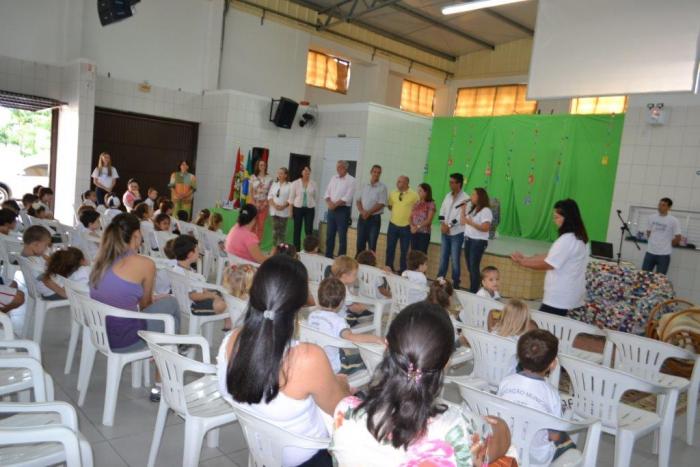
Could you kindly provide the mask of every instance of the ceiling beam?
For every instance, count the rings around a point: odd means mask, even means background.
[[[462,30],[445,23],[436,18],[421,11],[401,3],[397,3],[390,6],[400,12],[411,16],[448,32],[459,36],[465,39],[490,49],[495,50],[495,44],[486,41],[470,34]]]
[[[351,23],[356,23],[356,19],[365,15],[371,12],[385,8],[401,0],[374,0],[369,7],[359,12],[355,13],[355,8],[358,0],[356,0],[348,14],[344,14],[339,9],[338,12],[341,19],[331,22],[327,22],[318,29],[322,31],[328,28],[344,22]]]
[[[361,20],[356,20],[353,24],[366,30],[403,44],[452,62],[456,62],[457,57],[453,55],[403,37],[394,33],[374,26]],[[307,0],[287,0],[290,2],[310,9],[317,12],[325,8]],[[328,12],[328,15],[333,16],[342,20],[342,16]],[[318,29],[319,24],[315,25]]]
[[[491,9],[483,9],[482,12],[507,24],[523,32],[524,32],[530,36],[534,36],[534,30],[525,25],[510,18],[498,12]]]

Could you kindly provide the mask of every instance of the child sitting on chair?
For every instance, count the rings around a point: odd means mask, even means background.
[[[68,279],[88,286],[90,271],[89,263],[80,249],[73,247],[68,247],[54,252],[48,260],[46,268],[45,277],[49,277],[53,282],[57,284],[59,289],[57,292],[63,299],[68,298],[63,285],[63,280]]]
[[[271,253],[271,256],[278,255],[284,255],[288,256],[293,259],[299,259],[296,249],[293,244],[281,243],[274,247]]]
[[[346,286],[345,305],[339,315],[346,319],[348,325],[353,326],[357,325],[360,319],[372,315],[365,304],[356,302],[356,299],[349,287],[354,287],[357,280],[359,265],[357,261],[350,257],[346,256],[339,256],[334,261],[330,269],[331,276],[340,280]]]
[[[338,279],[334,277],[325,278],[320,284],[318,291],[318,309],[311,312],[308,318],[308,325],[313,328],[328,335],[357,343],[368,343],[384,345],[384,338],[370,334],[355,334],[348,327],[345,319],[338,315],[345,301],[346,289],[344,284]],[[349,375],[356,371],[365,368],[358,353],[349,353],[335,347],[327,346],[324,348],[334,372]]]
[[[376,254],[371,250],[365,250],[356,254],[356,261],[361,265],[365,265],[373,267],[377,267],[377,263]],[[377,298],[381,299],[386,298],[391,298],[391,292],[385,277],[380,277],[376,283],[376,291],[375,296],[370,298]],[[386,265],[382,270],[389,274],[393,274],[393,271]]]
[[[153,187],[149,187],[147,193],[147,197],[144,201],[144,203],[148,204],[152,211],[156,208],[155,204],[158,197],[158,191]]]
[[[224,273],[223,281],[223,285],[229,292],[233,296],[243,300],[247,300],[249,296],[249,292],[253,278],[257,270],[254,266],[247,264],[234,264],[227,268]]]
[[[97,196],[95,190],[86,190],[81,196],[82,206],[89,206],[95,209],[97,208]]]
[[[538,329],[527,332],[519,338],[517,346],[517,355],[521,369],[515,374],[510,375],[504,378],[499,385],[498,396],[508,400],[558,417],[562,417],[562,404],[558,390],[550,385],[545,378],[557,366],[558,340],[554,335],[547,331]],[[548,465],[559,457],[566,451],[576,447],[567,433],[553,430],[541,430],[535,436],[530,446],[529,453],[531,465]]]
[[[121,204],[119,197],[113,194],[108,194],[105,198],[105,204],[107,208],[103,214],[105,221],[105,227],[109,225],[114,217],[115,217],[123,212],[120,208]]]
[[[21,252],[21,256],[29,260],[37,284],[37,288],[43,299],[48,300],[62,300],[65,296],[65,292],[49,275],[45,274],[48,257],[46,255],[48,249],[51,243],[51,233],[45,227],[37,225],[32,225],[26,229],[23,235],[23,248]]]
[[[402,277],[407,279],[412,283],[422,287],[422,289],[427,288],[427,277],[425,276],[428,266],[428,258],[426,254],[417,250],[412,250],[408,252],[407,263],[408,269],[402,273]],[[418,290],[410,289],[408,295],[408,304],[416,303],[426,299],[426,293],[422,290]]]
[[[171,217],[166,214],[161,213],[156,216],[153,221],[154,231],[160,231],[171,232]]]
[[[210,209],[203,209],[198,212],[197,217],[193,222],[195,225],[203,227],[206,226],[210,218],[211,214],[209,210]]]
[[[510,338],[514,340],[531,330],[538,329],[537,324],[531,319],[528,306],[522,300],[512,299],[507,302],[502,310],[490,310],[488,318],[488,326],[489,332],[492,332],[502,337]]]
[[[493,266],[487,266],[481,270],[481,287],[476,295],[486,298],[490,298],[496,300],[502,299],[499,293],[500,279],[500,274],[498,269]]]
[[[303,252],[307,254],[319,254],[319,247],[320,243],[318,237],[313,235],[309,235],[304,238],[303,245]]]
[[[89,258],[95,258],[98,250],[101,239],[101,236],[99,232],[100,226],[100,214],[96,210],[85,208],[79,215],[79,221],[78,229],[86,241],[81,241],[79,246],[87,256]]]
[[[460,321],[459,314],[461,310],[461,306],[454,299],[454,290],[451,282],[439,276],[437,279],[430,284],[426,301],[432,304],[436,304],[445,309],[452,319]],[[457,346],[468,346],[468,342],[462,335],[460,329],[455,328],[455,337]]]
[[[207,227],[209,231],[217,232],[218,233],[223,234],[221,227],[223,223],[223,216],[219,213],[212,213],[208,220]]]
[[[204,276],[192,270],[192,266],[196,263],[199,258],[199,254],[197,244],[197,240],[188,235],[180,235],[175,240],[173,244],[173,250],[177,263],[173,266],[173,270],[188,277],[192,280],[203,283],[207,282]],[[217,291],[197,288],[189,292],[189,297],[192,302],[192,314],[210,315],[222,313],[226,311],[226,304],[224,300]]]

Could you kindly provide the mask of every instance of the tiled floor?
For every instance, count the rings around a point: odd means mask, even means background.
[[[106,366],[105,359],[98,354],[95,364],[86,401],[83,407],[77,407],[78,394],[76,388],[78,361],[77,355],[72,373],[68,375],[63,375],[70,317],[67,309],[48,313],[42,347],[43,364],[55,380],[56,399],[71,402],[78,411],[81,431],[92,444],[96,466],[126,466],[141,467],[146,465],[158,404],[148,401],[148,388],[131,389],[130,368],[125,369],[120,388],[114,427],[106,427],[101,424]],[[203,447],[200,465],[211,467],[247,466],[247,449],[238,424],[233,424],[222,429],[219,448]],[[181,419],[171,414],[164,435],[156,465],[170,467],[181,465],[184,424]],[[676,420],[670,466],[686,466],[697,465],[700,454],[700,423],[696,423],[695,436],[695,446],[689,448],[685,443],[685,415]],[[651,452],[651,436],[637,441],[631,466],[637,467],[651,467],[658,464],[657,459]],[[613,466],[614,447],[613,436],[603,435],[597,465],[602,467]],[[212,348],[215,352],[222,334],[217,330],[217,341]],[[455,391],[448,391],[447,398],[455,400]]]

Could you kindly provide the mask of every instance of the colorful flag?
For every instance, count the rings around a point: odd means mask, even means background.
[[[237,152],[234,170],[232,177],[231,182],[230,190],[228,200],[234,202],[234,207],[238,207],[239,203],[239,197],[238,193],[240,189],[240,184],[238,183],[239,173],[243,167],[243,157],[239,147]]]

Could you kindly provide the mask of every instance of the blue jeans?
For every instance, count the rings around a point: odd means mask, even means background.
[[[357,228],[357,235],[356,252],[359,253],[367,249],[376,252],[377,240],[380,232],[381,222],[381,215],[377,214],[371,216],[366,220],[361,217],[358,219]]]
[[[341,206],[336,208],[332,211],[328,211],[328,224],[326,240],[326,257],[333,258],[333,255],[335,247],[335,235],[338,234],[339,244],[338,255],[341,256],[346,254],[347,250],[347,233],[350,222],[350,206]]]
[[[429,246],[431,234],[429,233],[414,233],[411,237],[411,249],[414,250],[423,252],[427,254]]]
[[[452,277],[453,287],[458,288],[460,281],[460,257],[461,247],[464,240],[463,232],[455,235],[441,234],[441,241],[440,262],[438,274],[439,277],[445,277],[451,259],[452,262]]]
[[[670,264],[671,255],[657,255],[647,252],[644,257],[642,268],[642,270],[652,272],[656,266],[656,272],[662,274],[666,275]]]
[[[488,240],[474,239],[465,236],[465,243],[464,248],[465,260],[470,276],[470,286],[469,291],[473,293],[479,292],[480,284],[480,264],[485,250],[488,244]]]
[[[410,226],[399,227],[392,223],[389,224],[387,235],[386,266],[389,266],[393,271],[394,267],[395,250],[397,241],[400,241],[400,272],[406,271],[406,261],[411,239]]]

